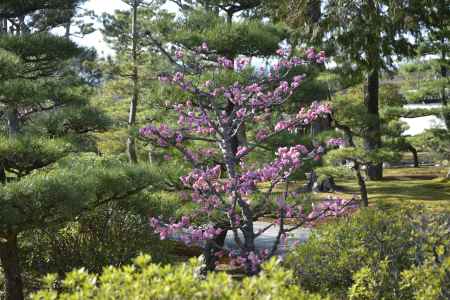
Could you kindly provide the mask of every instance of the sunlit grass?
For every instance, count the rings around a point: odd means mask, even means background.
[[[386,169],[384,179],[380,181],[367,181],[367,186],[369,197],[369,203],[373,204],[382,202],[390,204],[398,204],[406,206],[413,205],[423,205],[434,210],[450,210],[450,181],[442,179],[447,172],[447,168],[435,167],[423,167],[421,168],[404,168]],[[329,195],[337,195],[346,198],[350,198],[354,195],[359,196],[357,180],[346,179],[344,180],[337,178],[336,183],[339,187],[339,191],[335,193],[318,193],[314,194],[314,198],[321,199]]]

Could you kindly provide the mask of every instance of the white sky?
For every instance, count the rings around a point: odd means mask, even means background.
[[[120,0],[91,0],[86,3],[84,7],[89,10],[93,10],[99,16],[104,13],[114,13],[115,10],[125,10],[129,9],[129,6]],[[104,41],[101,32],[97,30],[97,31],[93,33],[82,38],[73,38],[73,40],[83,46],[96,48],[100,56],[106,56],[111,55],[114,53],[108,46]],[[176,11],[176,4],[170,3],[165,6],[168,10],[172,11]]]

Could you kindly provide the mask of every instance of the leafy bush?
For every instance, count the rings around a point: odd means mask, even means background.
[[[430,300],[439,300],[450,299],[450,258],[446,258],[442,263],[435,264],[437,263],[429,261],[426,264],[407,270],[402,273],[401,290],[405,299]]]
[[[84,267],[91,272],[100,273],[104,267],[109,265],[118,266],[131,263],[133,258],[142,253],[151,254],[157,262],[175,261],[168,242],[160,241],[158,237],[153,234],[145,216],[135,213],[131,210],[115,205],[109,205],[62,227],[57,227],[32,230],[22,235],[22,245],[23,267],[29,290],[39,287],[39,278],[49,273],[56,273],[62,276],[74,269]]]
[[[299,285],[312,292],[331,293],[342,298],[348,296],[352,299],[401,299],[400,284],[402,277],[402,272],[411,268],[415,265],[423,265],[427,259],[432,258],[442,260],[448,255],[450,248],[449,237],[450,219],[448,215],[432,216],[412,210],[401,210],[397,209],[365,209],[353,216],[324,226],[305,243],[297,248],[286,260],[286,265],[293,268]]]
[[[296,286],[291,284],[293,277],[292,273],[282,268],[273,260],[266,264],[262,273],[258,276],[246,278],[241,282],[232,279],[232,277],[224,273],[214,273],[202,280],[196,276],[196,271],[199,266],[194,259],[190,264],[184,264],[177,266],[161,266],[150,262],[150,257],[142,256],[136,259],[134,266],[127,266],[120,268],[111,267],[104,270],[103,274],[99,276],[90,274],[83,270],[72,271],[61,284],[60,293],[54,288],[55,276],[47,276],[45,280],[48,287],[35,294],[32,298],[36,300],[65,299],[144,299],[161,300],[194,299],[198,300],[205,299],[231,299],[235,300],[262,299],[287,300],[291,299],[302,300],[314,300],[325,299],[320,296],[306,293],[302,291]]]
[[[420,266],[416,266],[402,272],[400,282],[394,282],[390,281],[390,272],[392,272],[392,267],[387,260],[382,261],[377,268],[364,267],[354,275],[355,282],[349,292],[349,300],[355,300],[388,299],[403,299],[407,300],[411,299],[422,300],[439,300],[450,299],[450,260],[448,257],[443,263],[439,263],[428,261]]]

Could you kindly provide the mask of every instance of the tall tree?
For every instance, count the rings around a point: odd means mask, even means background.
[[[0,149],[0,262],[5,275],[6,300],[20,300],[24,298],[20,259],[21,233],[38,228],[44,228],[52,224],[62,224],[75,218],[92,207],[123,198],[146,187],[153,176],[143,169],[127,168],[119,164],[106,164],[89,161],[83,164],[71,159],[65,167],[58,163],[65,157],[75,152],[96,150],[90,132],[104,130],[109,123],[100,110],[88,103],[89,89],[74,62],[79,60],[84,51],[68,39],[50,34],[47,30],[59,26],[61,22],[49,23],[45,31],[35,25],[33,17],[37,14],[57,14],[59,8],[64,11],[81,1],[37,1],[1,1],[0,6],[0,18],[6,18],[8,30],[0,34],[0,115],[1,119]]]
[[[437,61],[439,66],[440,79],[439,82],[441,102],[444,108],[442,115],[447,126],[450,130],[450,113],[445,111],[448,105],[448,88],[449,84],[448,73],[449,62],[448,58],[450,29],[450,7],[447,2],[449,1],[441,0],[424,3],[421,20],[423,37],[420,52],[421,55],[433,55],[438,57]]]
[[[102,17],[103,27],[102,31],[106,40],[116,52],[115,58],[110,59],[110,63],[107,72],[111,73],[111,79],[124,78],[129,81],[129,88],[131,92],[125,96],[130,96],[130,102],[127,121],[129,132],[126,144],[126,151],[130,162],[135,163],[138,161],[138,155],[136,147],[136,140],[132,130],[137,126],[138,119],[138,109],[139,105],[143,100],[143,91],[146,85],[150,86],[153,79],[157,78],[155,68],[158,64],[155,63],[155,57],[156,49],[152,40],[148,38],[148,34],[152,32],[152,37],[160,39],[160,33],[165,31],[164,25],[158,28],[157,24],[162,23],[171,15],[160,9],[164,1],[157,0],[153,1],[137,0],[123,0],[131,8],[127,11],[116,11],[113,15],[105,14]]]
[[[379,110],[379,96],[380,74],[382,70],[391,70],[395,67],[394,62],[394,57],[398,59],[413,55],[415,48],[411,41],[411,37],[419,33],[418,23],[422,1],[409,0],[395,1],[363,0],[357,1],[333,0],[327,1],[302,0],[298,1],[288,1],[291,5],[291,9],[285,11],[284,19],[294,28],[301,30],[307,28],[306,35],[311,43],[322,46],[340,67],[351,66],[355,75],[364,74],[366,84],[364,100],[371,123],[365,134],[365,146],[368,151],[375,150],[381,147],[381,130]],[[369,166],[368,171],[369,179],[382,179],[382,163]],[[321,7],[320,16],[311,17],[311,10],[304,7],[316,7],[315,13]]]

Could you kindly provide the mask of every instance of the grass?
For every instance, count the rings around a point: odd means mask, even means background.
[[[450,211],[450,181],[442,179],[448,169],[439,167],[422,167],[420,168],[400,168],[386,169],[384,178],[380,181],[367,181],[367,186],[369,197],[369,201],[372,205],[376,203],[398,204],[407,206],[410,205],[422,205],[433,210],[440,211]],[[316,193],[313,198],[323,198],[328,195],[338,195],[346,198],[350,198],[354,195],[359,195],[356,180],[350,179],[337,179],[336,182],[339,187],[339,191],[333,194],[325,193]]]

